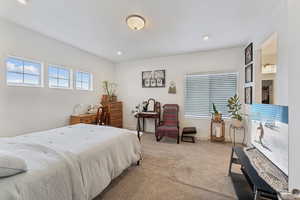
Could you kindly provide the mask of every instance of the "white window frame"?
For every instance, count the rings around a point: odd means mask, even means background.
[[[4,58],[5,72],[6,85],[8,86],[25,87],[32,87],[43,88],[44,86],[44,63],[40,61],[32,59],[30,59],[23,57],[11,55],[7,55],[5,59]],[[7,64],[6,61],[8,58],[12,58],[24,61],[26,61],[40,64],[41,65],[40,74],[39,79],[40,77],[40,84],[36,85],[35,84],[17,83],[12,83],[8,82],[8,80],[7,73],[10,72],[7,68]]]
[[[214,72],[204,73],[186,74],[184,77],[184,90],[186,90],[185,86],[186,82],[186,77],[189,76],[207,76],[211,75],[228,74],[236,74],[237,81],[236,84],[236,90],[235,92],[238,96],[239,94],[240,76],[239,72],[233,71],[229,71],[225,72]],[[203,116],[191,115],[187,115],[185,112],[185,107],[184,110],[184,117],[188,119],[209,119],[212,117],[210,116]],[[227,119],[231,117],[228,116],[222,116],[223,119]],[[184,91],[184,105],[185,103],[185,99],[186,91]],[[241,100],[240,98],[240,103],[242,103]]]
[[[75,73],[74,78],[75,76],[74,83],[74,87],[76,90],[87,91],[93,91],[93,74],[91,72],[80,70],[76,70]],[[91,76],[90,77],[89,89],[77,88],[77,83],[76,85],[77,79],[77,73],[87,73]]]
[[[71,90],[74,88],[73,84],[74,86],[73,75],[73,70],[70,68],[66,67],[62,65],[52,64],[48,64],[47,67],[47,73],[48,83],[48,87],[51,89],[62,89]],[[64,87],[62,87],[50,86],[49,81],[50,78],[55,78],[57,77],[50,77],[49,72],[49,67],[54,67],[58,69],[64,69],[69,71],[69,86],[68,88]],[[59,79],[59,78],[56,79],[60,80]]]

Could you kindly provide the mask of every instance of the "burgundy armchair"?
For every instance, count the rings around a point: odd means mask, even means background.
[[[176,104],[165,104],[163,107],[163,121],[160,122],[159,125],[156,129],[156,134],[155,132],[156,140],[159,141],[164,137],[164,136],[169,137],[176,139],[177,139],[177,144],[179,144],[179,122],[178,118],[179,106]]]

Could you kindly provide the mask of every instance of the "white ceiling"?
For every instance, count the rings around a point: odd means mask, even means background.
[[[190,52],[236,46],[247,43],[252,34],[258,31],[256,25],[260,23],[264,23],[265,19],[271,11],[276,8],[280,0],[29,0],[27,7],[20,4],[15,0],[0,0],[0,16],[28,28],[110,60],[114,62],[120,62],[128,60],[185,53]],[[146,18],[146,28],[140,31],[134,31],[129,29],[125,22],[125,17],[131,14],[139,14]],[[207,41],[203,41],[202,37],[208,34],[211,38]],[[122,51],[124,55],[117,55],[117,51]]]

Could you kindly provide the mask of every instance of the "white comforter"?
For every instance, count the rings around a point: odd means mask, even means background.
[[[141,147],[137,137],[136,133],[128,130],[109,127],[82,124],[71,126],[10,138],[0,138],[0,149],[8,150],[23,158],[26,162],[28,166],[28,172],[7,178],[0,178],[0,200],[90,200],[97,196],[110,182],[114,178],[121,174],[122,171],[138,161],[141,156]]]

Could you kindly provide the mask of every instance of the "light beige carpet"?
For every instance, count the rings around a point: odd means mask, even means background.
[[[176,140],[164,139],[160,142],[156,142],[153,134],[144,134],[142,138],[143,154],[143,160],[140,166],[134,166],[125,171],[122,175],[113,181],[95,200],[161,200],[218,200],[237,199],[232,185],[231,178],[227,176],[231,147],[229,144],[222,144],[199,141],[195,144],[191,143],[185,143],[176,144]]]

